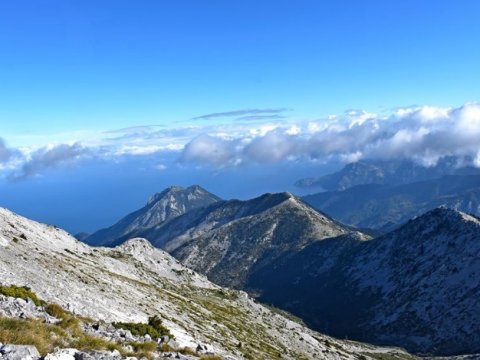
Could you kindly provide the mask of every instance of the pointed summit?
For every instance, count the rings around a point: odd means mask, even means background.
[[[169,187],[158,193],[156,193],[152,196],[150,198],[148,201],[147,205],[156,202],[166,196],[185,191],[185,188],[178,186],[174,185]]]
[[[157,226],[164,222],[172,219],[193,209],[207,206],[220,200],[221,199],[196,184],[187,188],[183,188],[178,186],[172,186],[152,196],[144,207],[128,215],[112,226],[108,228],[100,230],[83,240],[88,244],[97,246],[102,245],[113,245],[117,239],[123,238],[126,234],[132,234],[140,231],[143,229]]]

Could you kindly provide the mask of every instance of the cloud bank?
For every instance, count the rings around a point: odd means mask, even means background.
[[[245,163],[268,163],[284,161],[325,161],[329,159],[337,159],[345,162],[354,161],[364,158],[383,159],[410,159],[427,166],[433,165],[440,159],[448,156],[467,157],[473,159],[473,164],[480,167],[480,103],[470,103],[458,108],[413,107],[397,109],[387,117],[359,110],[351,110],[340,116],[333,116],[326,119],[295,124],[277,124],[264,134],[256,134],[253,127],[243,135],[232,139],[221,135],[198,136],[185,146],[181,160],[216,166],[226,166]]]
[[[366,159],[409,159],[427,166],[435,165],[441,158],[450,157],[469,160],[471,165],[480,167],[480,103],[469,103],[457,108],[446,108],[422,106],[395,109],[387,116],[359,110],[349,110],[342,114],[322,119],[306,121],[296,121],[276,118],[275,114],[261,115],[273,111],[281,112],[285,109],[253,109],[203,115],[202,118],[226,116],[267,116],[262,122],[231,122],[215,125],[192,125],[180,127],[162,127],[143,126],[105,133],[101,139],[91,143],[77,143],[50,145],[34,149],[13,149],[6,146],[4,141],[0,139],[0,175],[11,180],[19,180],[38,175],[49,169],[91,160],[119,162],[126,158],[151,159],[152,169],[166,171],[173,166],[211,167],[216,169],[263,164],[302,163],[343,163]]]

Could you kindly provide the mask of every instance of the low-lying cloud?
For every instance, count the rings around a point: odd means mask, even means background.
[[[427,166],[433,165],[440,159],[448,156],[469,157],[474,159],[474,165],[480,166],[480,103],[470,103],[458,108],[419,107],[398,109],[388,117],[357,110],[347,112],[341,116],[334,116],[327,119],[296,124],[278,125],[260,136],[253,136],[251,131],[239,137],[232,139],[209,137],[209,146],[194,146],[199,142],[203,142],[205,137],[194,139],[184,148],[182,159],[215,166],[224,166],[249,162],[266,163],[285,161],[300,161],[336,159],[343,161],[355,161],[363,158],[386,159],[411,159]],[[223,154],[219,156],[210,154]]]
[[[310,121],[295,121],[262,114],[276,109],[239,110],[234,112],[208,114],[204,116],[236,116],[257,111],[261,115],[242,115],[249,116],[267,117],[257,122],[228,122],[216,125],[194,125],[167,128],[151,127],[132,128],[119,133],[110,133],[91,143],[60,144],[33,149],[15,149],[7,146],[0,137],[0,176],[12,180],[22,180],[42,173],[47,169],[77,164],[84,160],[99,159],[103,161],[119,162],[123,159],[148,159],[152,164],[152,169],[156,171],[158,164],[162,164],[161,169],[167,171],[172,166],[221,168],[259,164],[304,163],[351,162],[363,159],[410,159],[426,166],[434,165],[443,157],[454,157],[471,159],[471,164],[480,168],[480,103],[470,103],[457,108],[421,107],[397,108],[388,116],[375,114],[360,110],[350,110],[341,115]]]

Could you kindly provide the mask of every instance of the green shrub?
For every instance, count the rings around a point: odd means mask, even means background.
[[[173,336],[168,329],[162,324],[162,320],[157,316],[153,316],[148,319],[148,324],[142,323],[133,323],[117,322],[113,323],[113,326],[119,329],[129,330],[133,335],[138,336],[142,336],[149,335],[152,339],[156,339],[166,335],[173,339]]]
[[[5,296],[17,298],[21,298],[25,300],[30,299],[38,306],[42,306],[46,303],[45,302],[39,299],[35,293],[31,291],[31,289],[27,287],[20,287],[13,285],[9,286],[0,286],[0,294],[4,295]]]

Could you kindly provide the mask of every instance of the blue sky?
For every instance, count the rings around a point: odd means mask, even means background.
[[[31,0],[0,3],[0,205],[76,230],[104,225],[124,211],[139,205],[149,194],[171,183],[203,183],[225,196],[251,196],[270,188],[229,182],[229,176],[238,176],[238,166],[242,166],[242,174],[258,185],[285,167],[290,173],[272,184],[270,190],[289,189],[294,177],[318,174],[331,166],[382,152],[429,162],[456,151],[476,157],[476,146],[444,149],[432,144],[430,135],[419,140],[407,131],[412,129],[438,134],[457,132],[462,144],[470,144],[463,134],[477,131],[478,111],[475,102],[479,100],[480,28],[478,20],[480,1],[447,1],[389,0],[343,1],[149,1]],[[80,223],[73,193],[91,192],[93,208],[102,200],[105,212],[117,193],[101,198],[112,181],[135,189],[134,179],[124,174],[127,169],[149,179],[143,187],[124,195],[125,202],[100,221],[87,217]],[[390,143],[376,137],[374,142],[359,142],[355,148],[348,147],[350,132],[337,132],[357,124],[364,134],[371,134],[382,120],[403,124],[400,133],[387,125]],[[41,210],[30,203],[44,199],[40,196],[59,196],[72,206],[68,220],[60,204]],[[72,181],[72,177],[84,179],[83,185]],[[412,151],[398,152],[399,144]],[[431,118],[444,125],[432,127]],[[416,147],[403,146],[418,140]],[[408,110],[398,115],[398,107]]]
[[[478,21],[480,3],[476,1],[281,1],[71,1],[4,1],[0,6],[0,131],[15,146],[16,135],[29,132],[58,133],[90,129],[104,129],[151,124],[170,124],[207,113],[247,108],[287,107],[293,109],[291,114],[303,118],[319,117],[351,108],[360,108],[372,111],[414,104],[453,106],[478,99],[480,47],[476,45],[480,36]]]

